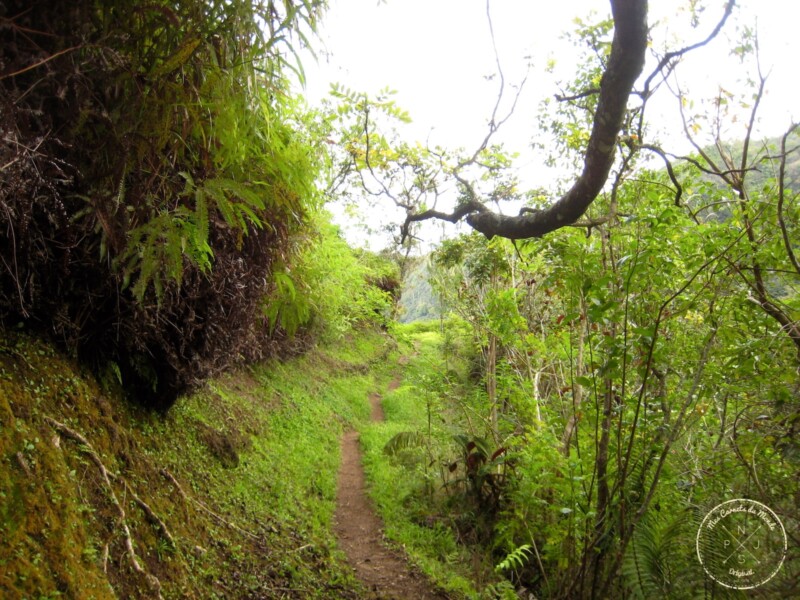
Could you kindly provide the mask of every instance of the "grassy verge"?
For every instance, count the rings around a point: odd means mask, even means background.
[[[438,332],[438,322],[425,325],[417,323],[399,328],[399,333],[413,343],[414,353],[409,355],[402,381],[398,387],[384,396],[383,403],[386,420],[379,424],[371,424],[363,429],[361,435],[367,477],[370,483],[370,493],[385,524],[387,537],[400,546],[419,567],[455,598],[475,598],[479,596],[477,589],[487,576],[483,559],[458,542],[447,516],[446,504],[449,499],[443,494],[442,480],[448,477],[442,470],[447,468],[442,458],[452,452],[452,406],[447,402],[445,390],[452,389],[446,380],[449,374],[456,378],[455,365],[445,365],[441,350],[442,338]]]
[[[385,386],[391,376],[393,344],[377,332],[362,332],[326,348],[313,350],[303,357],[236,372],[210,383],[203,391],[183,399],[165,416],[142,411],[106,389],[46,344],[21,334],[4,334],[0,340],[0,598],[265,598],[357,598],[362,591],[340,558],[330,527],[334,510],[340,436],[345,427],[362,425],[369,416],[367,393]]]

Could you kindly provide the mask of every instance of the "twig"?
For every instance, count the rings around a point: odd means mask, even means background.
[[[648,144],[640,144],[638,148],[646,149],[657,154],[661,157],[665,164],[668,175],[672,183],[675,187],[675,193],[674,202],[675,206],[680,207],[681,205],[680,201],[683,193],[683,189],[676,177],[672,164],[664,151],[659,147]]]
[[[246,530],[227,520],[225,518],[213,511],[200,501],[187,495],[175,477],[165,468],[159,472],[174,485],[184,501],[193,503],[223,524],[253,539],[260,539],[258,535]]]
[[[559,94],[555,94],[555,99],[559,102],[566,102],[573,101],[585,98],[590,96],[600,94],[600,88],[590,88],[586,90],[569,96]]]
[[[646,79],[640,96],[646,101],[651,94],[650,85],[656,76],[675,59],[679,59],[685,54],[708,44],[717,36],[725,24],[735,5],[735,0],[728,0],[721,18],[710,34],[703,40],[680,49],[676,51],[667,52],[659,62],[657,66]],[[641,134],[643,126],[644,111],[641,112],[639,119],[638,131]]]
[[[516,106],[520,97],[527,80],[527,74],[518,87],[511,106],[506,114],[498,120],[498,112],[500,108],[506,86],[505,79],[496,43],[496,39],[491,17],[490,0],[486,1],[486,15],[499,78],[499,89],[496,101],[494,106],[489,124],[489,129],[486,135],[471,157],[465,160],[461,161],[455,169],[458,172],[462,168],[476,162],[481,152],[486,149],[491,139],[501,126],[507,122],[515,112]]]
[[[37,62],[14,72],[3,75],[0,75],[0,80],[20,75],[28,71],[38,67],[58,57],[59,56],[78,49],[82,48],[83,44],[70,47],[55,53]]]

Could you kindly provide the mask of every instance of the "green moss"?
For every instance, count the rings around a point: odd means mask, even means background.
[[[316,349],[299,358],[227,374],[179,403],[164,417],[129,404],[45,344],[21,334],[5,334],[0,349],[0,597],[145,598],[153,596],[146,578],[133,571],[121,521],[110,491],[88,449],[52,427],[46,416],[84,437],[113,478],[112,488],[124,512],[138,560],[147,573],[159,579],[164,598],[277,597],[289,589],[294,597],[357,598],[361,591],[337,551],[330,527],[334,510],[340,436],[344,428],[363,424],[369,416],[368,394],[388,384],[394,345],[378,332],[364,331],[340,341],[338,346]],[[175,548],[137,500],[163,521],[175,543]]]
[[[3,339],[4,352],[0,354],[0,439],[0,500],[0,527],[2,531],[0,547],[0,590],[4,597],[39,597],[44,592],[59,592],[67,597],[82,598],[112,597],[105,577],[96,563],[87,563],[82,551],[92,536],[92,526],[81,518],[79,489],[73,484],[78,475],[67,463],[62,442],[42,421],[42,412],[56,406],[71,413],[74,406],[62,401],[66,393],[64,384],[76,378],[71,364],[57,357],[52,349],[41,343],[22,336]]]

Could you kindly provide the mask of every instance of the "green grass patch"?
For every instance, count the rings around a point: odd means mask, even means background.
[[[452,431],[441,417],[446,401],[442,399],[443,377],[446,373],[441,351],[442,337],[438,330],[438,321],[400,327],[401,338],[404,334],[414,345],[415,352],[409,357],[400,386],[384,395],[382,402],[386,419],[385,423],[371,424],[362,429],[361,442],[364,452],[364,462],[371,496],[384,522],[387,537],[403,548],[413,562],[455,598],[475,598],[479,596],[475,582],[481,580],[485,569],[480,558],[458,542],[443,509],[446,499],[441,489],[442,469],[446,468],[441,459],[452,451]],[[387,444],[393,449],[387,454]]]

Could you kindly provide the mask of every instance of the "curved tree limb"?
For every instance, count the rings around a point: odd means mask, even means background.
[[[777,208],[777,216],[783,239],[786,252],[789,259],[797,274],[800,274],[800,264],[794,252],[793,247],[784,217],[783,210],[786,195],[785,180],[785,172],[787,152],[786,147],[787,138],[797,129],[800,124],[794,122],[781,138],[781,153],[778,182],[779,186]]]
[[[576,222],[599,194],[607,180],[614,160],[618,133],[622,127],[628,100],[635,82],[644,67],[648,36],[647,15],[647,0],[610,0],[615,25],[610,57],[601,81],[597,106],[592,129],[585,153],[583,170],[569,191],[550,206],[542,210],[527,211],[515,216],[502,215],[491,211],[475,197],[448,215],[432,211],[408,215],[404,229],[412,222],[434,217],[455,222],[465,217],[469,225],[489,238],[497,236],[513,239],[538,237]]]
[[[639,147],[650,151],[660,156],[664,162],[669,177],[675,188],[675,195],[674,202],[675,206],[681,206],[680,201],[683,193],[683,189],[677,178],[671,162],[664,151],[660,147],[648,144],[641,144]]]

